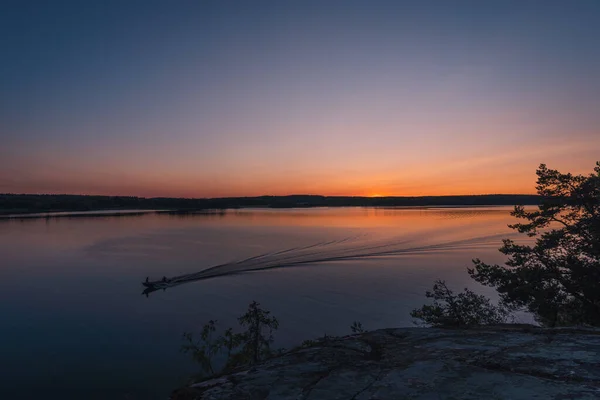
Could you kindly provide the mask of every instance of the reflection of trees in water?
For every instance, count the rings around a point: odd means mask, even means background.
[[[158,212],[158,214],[165,214],[171,217],[180,219],[195,218],[223,218],[228,214],[228,210],[222,209],[212,209],[208,210],[193,210],[195,211],[187,210],[180,210],[170,211]]]
[[[52,213],[40,215],[41,214],[29,214],[0,217],[0,223],[11,222],[9,221],[26,222],[31,222],[42,219],[48,222],[52,221],[67,220],[98,219],[106,219],[111,220],[127,218],[132,218],[157,213],[154,211],[124,212],[108,212],[62,213]]]
[[[46,213],[42,214],[38,213],[0,216],[0,222],[16,221],[21,222],[33,221],[43,219],[47,221],[60,220],[104,219],[113,220],[128,218],[133,218],[150,215],[166,215],[178,218],[221,218],[227,216],[227,210],[216,209],[218,210],[184,211],[159,211],[151,210],[129,211],[103,211],[81,212],[66,212]]]
[[[450,208],[441,210],[442,209],[430,210],[435,212],[440,218],[447,219],[451,219],[472,218],[486,216],[508,216],[511,211],[504,208],[493,209],[487,208],[480,208],[482,209],[474,208],[462,209],[454,208]]]

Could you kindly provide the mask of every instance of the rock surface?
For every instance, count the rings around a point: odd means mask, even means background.
[[[207,380],[173,392],[172,400],[230,400],[257,399],[278,400],[289,399],[308,400],[424,399],[600,399],[600,331],[576,329],[551,330],[535,328],[496,327],[484,329],[457,330],[426,328],[387,329],[322,341],[310,347],[296,349],[247,370]]]

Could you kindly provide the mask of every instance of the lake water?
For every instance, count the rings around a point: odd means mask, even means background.
[[[184,215],[153,214],[124,216],[0,220],[0,389],[3,399],[166,399],[171,391],[200,369],[179,351],[183,331],[198,331],[205,321],[217,318],[221,327],[232,326],[253,299],[280,319],[276,345],[288,347],[317,336],[349,334],[352,321],[361,321],[366,329],[413,326],[409,311],[425,302],[424,293],[436,278],[443,278],[454,288],[468,287],[493,296],[493,291],[474,284],[465,272],[472,258],[479,257],[489,262],[501,262],[504,258],[497,250],[503,237],[516,236],[506,225],[514,221],[508,207],[480,208],[382,209],[356,208],[314,209],[247,209],[216,213]],[[141,282],[148,276],[155,278],[193,273],[215,265],[294,248],[288,254],[316,260],[296,266],[222,276],[185,284],[143,297]],[[359,253],[359,257],[336,257]]]

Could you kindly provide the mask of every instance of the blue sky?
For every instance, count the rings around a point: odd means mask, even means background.
[[[0,65],[0,192],[119,194],[150,196],[210,196],[309,193],[352,195],[398,195],[529,192],[534,191],[535,167],[540,163],[575,172],[590,171],[600,152],[600,2],[594,1],[135,1],[3,1],[0,16],[0,44],[4,60]]]

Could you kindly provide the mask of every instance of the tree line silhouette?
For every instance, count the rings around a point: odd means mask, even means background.
[[[307,207],[346,207],[350,206],[365,207],[437,206],[462,206],[511,205],[517,204],[530,205],[536,205],[540,203],[541,197],[537,195],[521,195],[503,194],[481,195],[400,197],[363,197],[341,196],[300,195],[216,198],[168,198],[162,197],[150,198],[127,196],[62,195],[16,194],[0,194],[0,214],[28,213],[70,211],[120,210],[128,209],[151,210],[169,210],[182,211],[216,209],[230,209],[250,207],[286,208]]]

